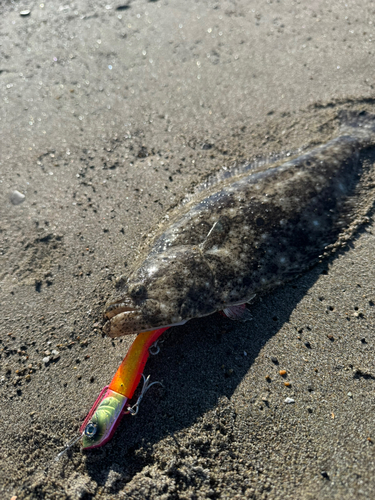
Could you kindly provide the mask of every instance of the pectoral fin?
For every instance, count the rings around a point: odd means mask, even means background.
[[[250,312],[246,307],[246,304],[240,304],[242,305],[237,305],[228,307],[223,309],[223,312],[225,316],[232,320],[235,320],[245,322],[251,320],[252,320],[252,316]]]
[[[252,304],[257,294],[255,292],[246,302],[246,304]]]

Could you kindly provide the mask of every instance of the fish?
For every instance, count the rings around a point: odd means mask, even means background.
[[[348,112],[335,138],[326,143],[289,157],[259,164],[246,164],[207,183],[185,202],[172,211],[167,220],[156,228],[154,236],[147,241],[127,276],[121,276],[116,283],[116,290],[104,309],[104,330],[110,337],[114,337],[182,324],[194,318],[205,317],[223,309],[229,317],[249,319],[251,311],[243,305],[300,275],[347,240],[363,219],[374,199],[373,163],[362,160],[375,144],[375,116],[364,112]]]

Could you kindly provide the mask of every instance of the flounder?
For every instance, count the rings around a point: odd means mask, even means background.
[[[374,192],[362,187],[363,178],[370,175],[372,167],[362,160],[362,154],[375,146],[375,116],[363,114],[350,115],[336,138],[307,152],[289,159],[261,165],[246,165],[200,191],[170,215],[167,227],[162,226],[150,241],[126,278],[118,279],[116,295],[105,309],[105,317],[109,320],[104,327],[109,336],[116,337],[171,325],[181,324],[193,318],[206,316],[220,310],[227,310],[250,301],[256,295],[263,294],[306,270],[347,235],[349,227],[357,225],[358,217],[372,203]]]

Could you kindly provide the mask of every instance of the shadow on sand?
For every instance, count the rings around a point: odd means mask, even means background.
[[[254,362],[263,346],[272,338],[289,319],[296,306],[322,274],[327,274],[330,263],[341,253],[346,252],[365,229],[360,225],[348,245],[337,252],[296,280],[278,288],[253,304],[250,308],[253,315],[253,321],[245,323],[234,322],[217,314],[200,319],[190,321],[186,325],[170,329],[163,335],[160,353],[150,358],[146,366],[145,375],[151,374],[152,381],[161,381],[166,389],[155,386],[147,394],[143,401],[137,418],[125,416],[111,442],[101,449],[88,451],[86,465],[88,474],[100,485],[104,485],[111,470],[119,465],[126,475],[123,482],[127,482],[147,465],[153,463],[152,446],[167,436],[172,436],[182,429],[190,426],[207,411],[217,406],[219,399],[224,396],[230,398]],[[363,154],[361,160],[366,161],[372,166],[375,162],[375,150],[370,150]],[[374,216],[374,204],[367,215]]]
[[[146,375],[150,374],[153,381],[157,380],[162,382],[165,388],[153,387],[144,399],[137,417],[125,416],[122,421],[111,442],[101,449],[88,451],[86,465],[89,475],[100,485],[104,485],[111,470],[119,464],[126,473],[125,483],[152,461],[152,446],[162,439],[190,426],[208,410],[216,406],[220,398],[224,396],[230,398],[267,341],[276,334],[284,323],[288,321],[293,310],[322,273],[327,275],[329,259],[295,281],[282,287],[252,305],[253,322],[239,323],[223,318],[218,314],[189,322],[183,326],[174,328],[164,334],[160,352],[157,356],[150,357],[145,370]]]

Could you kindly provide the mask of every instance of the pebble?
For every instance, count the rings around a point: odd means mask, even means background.
[[[289,404],[295,403],[295,400],[293,398],[287,397],[284,401],[284,403]]]
[[[48,364],[50,360],[50,358],[51,357],[47,356],[42,359],[43,363]]]
[[[29,10],[24,10],[19,12],[20,16],[26,16],[30,15],[31,11]]]
[[[358,311],[354,313],[353,312],[352,316],[357,318],[361,318],[364,317],[363,313]]]
[[[280,370],[279,373],[281,376],[286,376],[287,373],[286,370]]]
[[[10,200],[13,205],[18,205],[22,203],[25,199],[25,195],[20,192],[16,190],[12,192],[12,193],[10,196]]]

